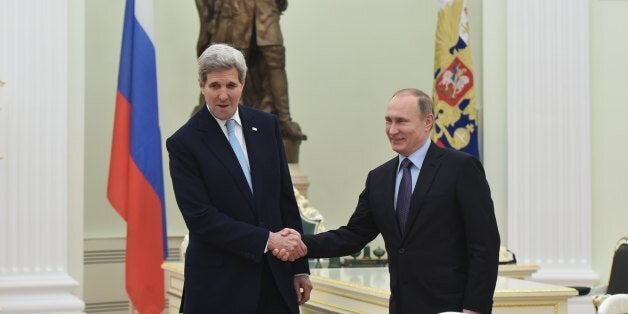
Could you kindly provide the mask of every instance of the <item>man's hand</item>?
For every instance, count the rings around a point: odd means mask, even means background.
[[[307,253],[307,248],[301,240],[300,234],[295,230],[288,228],[282,229],[282,231],[274,233],[270,233],[268,245],[268,250],[272,251],[273,255],[283,261],[290,261],[292,262],[301,257],[305,256]]]
[[[310,298],[310,293],[313,288],[308,275],[298,275],[294,277],[294,286],[297,297],[298,304],[301,305],[305,304]]]

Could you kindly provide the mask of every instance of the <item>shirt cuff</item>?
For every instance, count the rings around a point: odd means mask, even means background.
[[[309,276],[309,274],[307,273],[297,273],[299,274],[295,274],[294,277]]]
[[[268,245],[270,238],[270,230],[269,233],[266,244],[264,251],[264,254],[268,252]]]

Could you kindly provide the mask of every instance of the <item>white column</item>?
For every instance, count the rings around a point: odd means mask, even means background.
[[[68,64],[73,61],[68,60],[68,1],[24,0],[0,0],[0,80],[7,82],[0,90],[0,152],[4,157],[0,162],[0,308],[2,313],[82,313],[84,306],[83,302],[72,293],[79,285],[68,273],[68,237],[82,237],[82,233],[68,235]]]
[[[540,263],[541,269],[533,278],[543,281],[574,285],[590,285],[599,278],[591,269],[591,218],[590,157],[588,19],[588,0],[507,0],[507,88],[508,136],[508,247],[516,253],[519,263]]]

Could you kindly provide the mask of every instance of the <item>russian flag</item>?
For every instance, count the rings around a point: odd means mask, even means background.
[[[167,255],[167,246],[161,140],[158,117],[158,106],[155,51],[153,29],[153,9],[152,0],[127,0],[126,4],[119,71],[114,124],[107,196],[111,204],[127,223],[126,270],[126,290],[133,306],[141,313],[162,313],[165,303],[164,278],[161,266]]]

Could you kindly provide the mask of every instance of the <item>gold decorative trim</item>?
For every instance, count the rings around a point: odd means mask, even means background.
[[[498,270],[498,276],[508,277],[517,279],[516,277],[523,278],[521,279],[528,278],[534,273],[537,272],[540,266],[535,264],[511,264],[507,265],[499,265]]]
[[[526,289],[497,289],[496,288],[495,293],[540,293],[553,292],[571,292],[575,294],[573,295],[577,295],[577,290],[570,288],[560,288],[558,289],[532,289],[534,290]]]
[[[628,243],[628,236],[624,236],[618,240],[615,247],[614,253],[618,250],[621,245],[625,243]]]
[[[622,244],[627,243],[628,243],[628,235],[621,237],[616,243],[614,248],[612,252],[612,257],[613,259],[616,252]],[[608,280],[606,281],[607,283],[610,282],[610,272],[609,270]]]
[[[527,263],[529,264],[507,264],[499,265],[499,267],[510,268],[535,268],[537,269],[541,267],[537,264]]]
[[[387,295],[391,293],[387,290],[369,287],[362,285],[350,283],[317,275],[311,275],[310,277],[317,280],[337,285],[360,289]],[[498,289],[494,291],[497,293],[537,293],[558,292],[577,293],[576,289],[568,288],[558,288],[556,289]]]
[[[172,276],[170,278],[169,276],[169,281],[168,290],[171,290],[175,292],[180,298],[182,295],[184,290],[180,289],[174,285],[173,284],[173,280],[178,280],[183,283],[183,280],[180,278],[176,278]]]
[[[557,314],[559,313],[559,304],[557,303],[536,303],[538,304],[531,303],[527,304],[507,303],[502,303],[500,304],[494,304],[492,308],[499,307],[537,307],[550,306],[554,308],[554,313]]]
[[[182,295],[171,291],[166,291],[166,294],[177,298],[180,299],[181,299]]]
[[[592,302],[597,314],[599,307],[606,298],[608,298],[609,295],[607,294],[603,294],[605,295],[597,295],[593,297]]]
[[[343,311],[347,311],[351,313],[359,314],[361,313],[359,310],[353,309],[348,308],[337,305],[322,301],[319,299],[314,298],[310,298],[310,302],[314,302],[331,308],[338,309]]]
[[[309,200],[303,195],[295,188],[293,189],[301,217],[304,220],[315,225],[314,234],[320,233],[326,231],[324,224],[324,219],[322,215],[318,209],[309,206]]]
[[[184,274],[184,264],[181,262],[164,262],[161,267],[165,270],[169,270],[177,273]]]
[[[317,275],[310,275],[310,277],[314,279],[333,284],[343,286],[360,289],[361,290],[365,290],[377,293],[388,295],[390,295],[390,291],[376,288],[369,287],[362,285],[349,283],[342,281],[337,280],[324,277]]]
[[[388,302],[378,302],[372,301],[365,299],[361,299],[353,295],[336,291],[329,289],[322,288],[318,286],[314,287],[315,291],[325,292],[336,296],[346,297],[345,298],[365,303],[388,308],[389,304]]]
[[[592,302],[597,314],[597,311],[602,302],[606,299],[606,291],[603,291],[604,295],[600,295],[596,296],[593,297]],[[622,244],[627,243],[628,243],[628,235],[621,237],[616,243],[614,249],[612,253],[612,260],[614,257],[616,252]],[[608,279],[606,282],[610,282],[610,270],[609,272]]]

